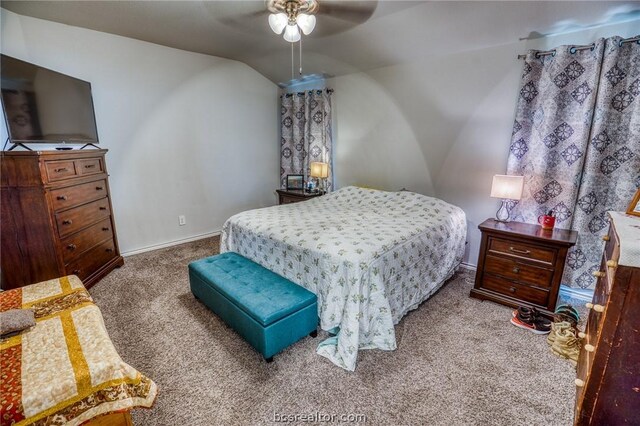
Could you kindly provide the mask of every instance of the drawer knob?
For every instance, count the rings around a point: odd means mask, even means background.
[[[76,275],[80,273],[81,270],[80,269],[76,269],[71,272]]]
[[[600,313],[603,312],[604,312],[605,308],[603,305],[595,304],[593,306],[593,310]]]
[[[62,223],[64,225],[69,225],[73,223],[72,220],[68,219],[69,220],[63,220]]]
[[[104,187],[102,186],[96,186],[96,190],[99,191],[104,189]]]
[[[594,346],[590,344],[586,344],[584,347],[584,349],[588,352],[593,352],[595,351],[595,347]]]
[[[109,231],[109,228],[108,227],[104,227],[103,226],[102,231]]]
[[[531,253],[530,250],[522,250],[516,249],[513,247],[509,247],[509,250],[515,253],[524,254],[529,254]]]
[[[67,196],[61,195],[63,196],[57,196],[57,200],[67,200]]]
[[[613,260],[608,260],[607,262],[607,266],[611,268],[617,268],[618,264],[617,261]]]
[[[579,332],[578,335],[579,338],[584,339],[586,337],[586,333],[582,332]]]
[[[610,240],[610,236],[608,235],[604,235],[603,237],[602,235],[602,240],[604,241],[608,241]]]
[[[583,380],[579,379],[575,379],[575,382],[574,382],[577,387],[584,387],[585,384]]]
[[[62,168],[58,168],[54,169],[54,172],[58,173],[68,171],[68,168],[64,167]]]
[[[517,274],[518,272],[519,274],[520,270],[518,267],[514,267],[513,270],[513,272]]]
[[[101,206],[100,205],[99,210],[107,210],[107,208],[103,206]]]
[[[78,247],[74,244],[69,244],[67,247],[67,249],[72,250],[74,250]]]
[[[516,288],[512,286],[512,287],[509,288],[509,291],[513,293],[515,293],[517,289]]]
[[[94,168],[95,166],[95,164],[91,164],[83,166],[87,169]]]
[[[605,272],[600,271],[596,271],[592,272],[592,274],[594,277],[604,277],[606,275]]]
[[[113,252],[113,248],[108,248],[104,251],[109,252]]]

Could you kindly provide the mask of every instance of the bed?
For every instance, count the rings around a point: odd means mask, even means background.
[[[246,211],[233,216],[224,223],[221,238],[221,252],[234,251],[310,290],[318,296],[320,327],[334,335],[319,345],[317,352],[345,370],[355,371],[358,349],[373,349],[394,350],[396,346],[394,327],[402,317],[429,297],[453,274],[463,258],[466,236],[466,217],[461,209],[438,199],[406,191],[388,192],[347,186],[330,194],[303,202]]]
[[[154,382],[127,364],[120,358],[107,333],[100,310],[95,304],[77,276],[67,276],[0,293],[0,311],[25,308],[33,309],[36,322],[35,326],[17,335],[0,340],[0,358],[2,373],[0,380],[0,409],[1,423],[23,425],[84,424],[131,424],[127,411],[135,407],[151,407],[156,397],[157,388]]]

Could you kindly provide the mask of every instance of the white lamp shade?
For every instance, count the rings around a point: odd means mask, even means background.
[[[270,14],[268,20],[270,26],[273,31],[277,34],[281,34],[288,22],[287,14],[283,13],[276,14]]]
[[[328,165],[327,163],[319,162],[311,162],[310,165],[310,175],[311,177],[320,178],[327,178],[328,176]]]
[[[315,27],[316,23],[316,19],[314,15],[310,15],[302,13],[297,16],[296,21],[298,25],[304,34],[307,35],[311,33]]]
[[[504,199],[519,200],[521,199],[524,183],[524,176],[500,175],[494,175],[491,190],[491,197]]]
[[[284,34],[284,39],[289,42],[293,43],[299,41],[301,37],[298,28],[298,26],[294,24],[295,25],[287,25]]]

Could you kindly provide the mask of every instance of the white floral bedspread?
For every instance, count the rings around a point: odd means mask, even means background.
[[[234,251],[310,290],[318,296],[320,324],[323,330],[339,330],[336,336],[321,343],[316,352],[349,371],[355,370],[358,349],[377,348],[390,351],[396,348],[394,327],[407,312],[415,308],[437,290],[453,273],[463,258],[466,235],[466,217],[461,209],[438,199],[410,192],[387,192],[347,186],[330,194],[303,202],[246,211],[233,216],[224,224],[221,240],[221,252]]]

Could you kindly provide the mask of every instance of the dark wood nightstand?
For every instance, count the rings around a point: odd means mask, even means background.
[[[279,189],[275,191],[278,193],[278,200],[280,205],[294,203],[306,200],[323,195],[325,194],[320,192],[314,193],[308,193],[302,190],[285,190]]]
[[[491,218],[479,225],[482,236],[475,283],[470,296],[478,299],[489,300],[511,307],[525,306],[534,307],[544,314],[551,316],[555,310],[560,285],[568,249],[576,243],[578,232],[560,229],[544,230],[538,225],[516,222],[500,222]]]

